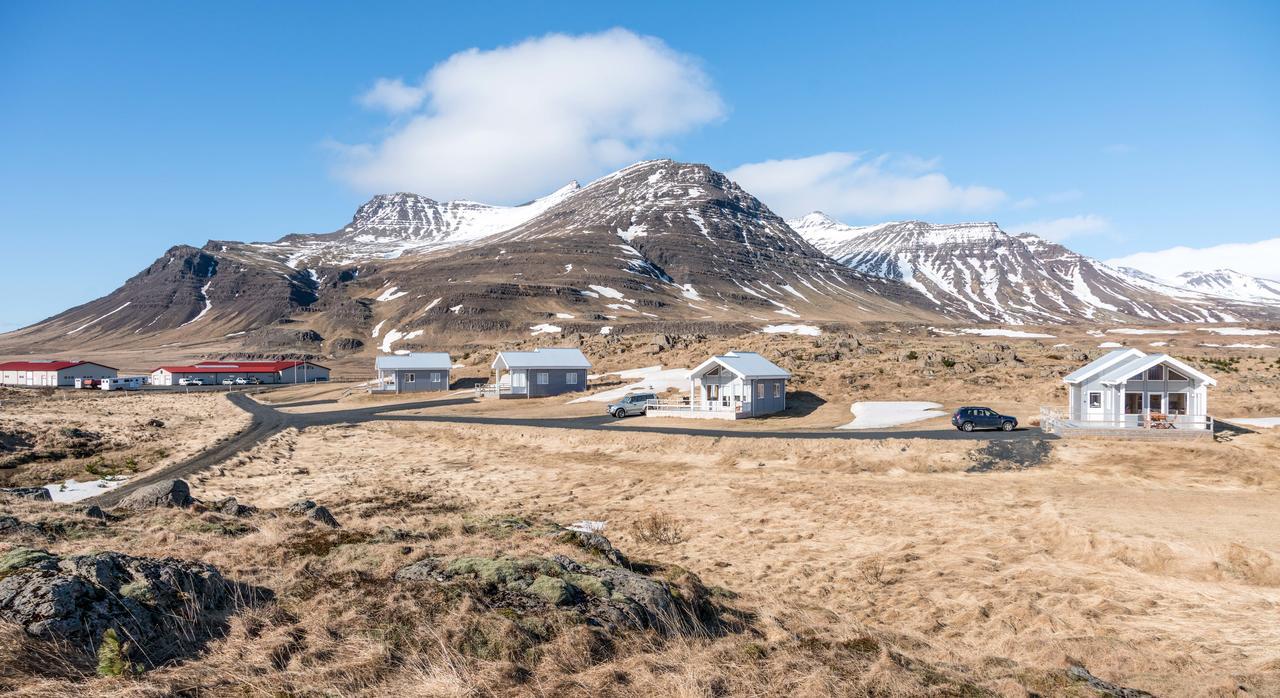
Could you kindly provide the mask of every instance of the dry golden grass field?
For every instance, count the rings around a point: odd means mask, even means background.
[[[0,558],[24,545],[66,555],[98,550],[208,561],[229,578],[270,589],[275,599],[241,609],[199,653],[134,677],[97,677],[54,644],[0,624],[0,690],[19,695],[263,695],[1104,696],[1066,672],[1080,665],[1105,681],[1162,696],[1280,696],[1280,427],[1191,442],[1026,439],[1005,450],[986,440],[761,438],[750,432],[827,429],[848,422],[853,400],[933,400],[945,405],[986,404],[1026,420],[1062,400],[1059,377],[1104,340],[1083,333],[1049,340],[962,339],[915,334],[687,341],[654,355],[638,342],[595,351],[596,373],[650,365],[690,366],[712,351],[759,349],[795,373],[793,410],[769,419],[730,423],[634,418],[596,430],[384,419],[286,430],[189,480],[200,507],[131,512],[91,526],[60,505],[0,499],[0,513],[62,531],[0,535]],[[601,521],[612,545],[688,594],[711,599],[720,620],[692,633],[599,629],[569,610],[518,601],[503,589],[401,582],[396,570],[423,559],[593,558],[555,531],[577,521]],[[243,426],[245,419],[217,395],[140,395],[123,401],[38,398],[16,412],[4,401],[4,425],[74,423],[106,434],[155,416],[205,427],[167,446],[176,458]],[[1280,351],[1215,352],[1188,342],[1167,348],[1219,378],[1210,398],[1215,416],[1280,416]],[[564,419],[600,414],[600,403],[568,404],[566,398],[472,402],[462,393],[386,415]],[[337,384],[283,388],[260,397],[287,412],[311,414],[422,400],[418,397],[376,398]],[[286,512],[302,498],[327,506],[342,526],[328,530]],[[645,433],[651,425],[725,428],[722,437]],[[236,518],[208,506],[230,495],[258,511]],[[488,358],[477,353],[455,378],[484,375]],[[907,428],[950,430],[944,418]],[[55,473],[29,472],[21,485]],[[622,385],[604,375],[595,387]]]

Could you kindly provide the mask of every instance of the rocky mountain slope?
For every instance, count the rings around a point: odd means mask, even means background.
[[[1113,267],[1031,234],[1010,235],[991,222],[941,225],[917,221],[897,222],[861,227],[845,225],[817,211],[789,224],[822,251],[854,270],[889,279],[900,280],[921,292],[945,312],[987,321],[1018,324],[1093,321],[1224,322],[1260,317],[1274,317],[1278,309],[1252,298],[1214,294],[1208,282],[1181,286]]]
[[[440,202],[406,193],[373,197],[344,228],[324,235],[290,235],[268,244],[212,240],[202,248],[176,247],[111,294],[0,338],[0,346],[14,353],[92,347],[236,345],[245,352],[279,353],[289,347],[301,353],[365,350],[400,351],[465,336],[500,335],[508,337],[659,330],[665,327],[737,331],[779,323],[897,319],[941,320],[921,294],[897,281],[860,273],[833,262],[760,202],[721,174],[705,166],[663,160],[638,163],[581,188],[575,183],[520,207],[500,207],[470,202]]]

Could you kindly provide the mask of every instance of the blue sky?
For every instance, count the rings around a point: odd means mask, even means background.
[[[428,4],[0,2],[0,331],[19,327],[110,291],[176,243],[200,245],[209,239],[262,240],[339,228],[370,193],[430,183],[417,193],[514,203],[571,178],[589,180],[630,157],[674,157],[752,176],[764,201],[786,215],[819,207],[852,224],[895,219],[997,220],[1008,230],[1039,229],[1090,255],[1111,258],[1181,246],[1197,248],[1275,239],[1280,229],[1280,3],[883,3],[779,9],[775,4],[650,3],[631,12],[584,4]],[[503,163],[504,147],[468,156],[473,139],[438,132],[533,82],[560,101],[535,107],[546,119],[495,120],[514,144],[533,144]],[[642,69],[646,86],[634,89],[586,68],[609,65],[608,55]],[[1261,260],[1246,244],[1236,256],[1255,273],[1280,277],[1280,260]],[[520,44],[550,68],[531,81],[525,53],[495,50]],[[560,118],[590,96],[592,119]],[[388,163],[403,138],[417,149]],[[468,59],[441,63],[467,49],[480,49]],[[392,90],[370,95],[379,78]],[[412,140],[418,126],[436,134]]]

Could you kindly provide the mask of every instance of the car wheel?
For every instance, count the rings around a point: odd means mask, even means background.
[[[626,416],[624,409],[616,409],[613,414],[614,417],[620,419]]]
[[[1002,430],[1008,432],[1014,430],[1014,423],[1010,421],[1006,421],[1002,423]]]
[[[974,424],[971,422],[964,422],[960,427],[963,431],[968,432],[972,432],[974,428]]]

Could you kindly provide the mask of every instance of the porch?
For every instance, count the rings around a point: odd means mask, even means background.
[[[1071,417],[1065,416],[1057,409],[1042,407],[1040,411],[1040,429],[1046,433],[1056,434],[1064,437],[1081,436],[1124,438],[1179,439],[1213,438],[1214,419],[1209,415],[1171,414],[1149,410],[1108,418]]]
[[[668,417],[702,419],[736,420],[751,417],[750,403],[738,402],[727,400],[710,401],[706,400],[656,400],[647,404],[645,415],[651,417]]]

